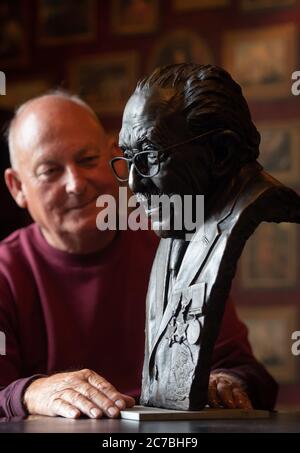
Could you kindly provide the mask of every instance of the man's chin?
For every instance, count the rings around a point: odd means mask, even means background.
[[[62,226],[64,230],[70,232],[70,234],[79,235],[86,233],[89,233],[93,231],[97,232],[96,217],[93,215],[89,216],[76,216],[76,217],[65,220],[61,226]]]

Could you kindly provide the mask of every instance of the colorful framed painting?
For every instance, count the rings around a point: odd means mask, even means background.
[[[159,19],[159,4],[158,0],[112,0],[112,28],[114,33],[119,34],[139,34],[155,32],[157,30]]]
[[[38,44],[45,45],[53,45],[70,44],[80,42],[88,42],[94,40],[96,36],[97,0],[78,0],[74,1],[70,0],[38,0],[38,15],[37,38]]]
[[[80,94],[91,106],[97,113],[104,115],[121,114],[127,101],[133,90],[137,81],[137,58],[135,53],[131,52],[127,52],[119,54],[111,54],[85,57],[72,62],[70,66],[70,81],[71,89]]]
[[[230,4],[230,0],[174,0],[174,6],[175,10],[181,11],[184,10],[210,9],[224,7],[228,6]]]
[[[266,171],[281,182],[285,184],[294,186],[299,185],[300,179],[300,157],[299,153],[300,145],[300,120],[298,121],[282,121],[257,123],[257,127],[261,135],[261,141],[259,162],[262,164]]]
[[[241,8],[244,11],[254,11],[252,12],[260,11],[265,9],[269,10],[270,9],[274,9],[283,7],[292,6],[296,4],[298,0],[240,0]]]
[[[242,87],[245,95],[247,99],[264,100],[269,100],[291,96],[291,75],[297,66],[296,31],[295,24],[289,24],[257,29],[236,31],[225,34],[223,56],[223,66],[226,68]]]
[[[1,2],[0,15],[0,52],[1,70],[4,71],[12,67],[24,66],[27,62],[28,45],[25,20],[25,15],[23,9],[23,5],[21,0],[9,1],[11,0],[4,0]]]
[[[175,63],[192,62],[204,64],[209,64],[213,63],[213,56],[210,49],[206,43],[197,33],[186,30],[177,30],[166,35],[158,41],[153,50],[149,60],[149,71],[150,71],[157,67]]]
[[[279,383],[294,383],[297,379],[297,362],[291,351],[291,335],[298,328],[297,323],[298,316],[297,307],[291,305],[285,306],[270,305],[262,307],[254,306],[237,307],[238,315],[245,323],[249,330],[249,339],[255,356],[267,369]]]
[[[298,269],[297,225],[289,223],[267,223],[263,222],[257,229],[247,242],[241,258],[241,281],[243,289],[268,289],[291,288],[296,286],[298,279],[297,273]]]

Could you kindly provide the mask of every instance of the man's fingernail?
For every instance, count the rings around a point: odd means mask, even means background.
[[[76,417],[78,413],[75,409],[69,411],[69,416],[72,417]]]
[[[90,411],[90,412],[92,416],[92,417],[96,418],[100,416],[101,415],[101,411],[100,410],[96,408],[92,408]]]
[[[114,407],[110,407],[107,411],[110,417],[111,416],[116,416],[118,413],[118,409]]]
[[[120,409],[124,409],[126,406],[125,402],[122,400],[117,400],[115,403],[116,406]]]

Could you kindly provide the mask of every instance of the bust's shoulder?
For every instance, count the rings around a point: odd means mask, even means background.
[[[260,171],[255,172],[242,189],[237,199],[234,211],[236,212],[251,211],[262,217],[262,221],[292,221],[294,217],[298,223],[300,219],[300,197],[294,190],[286,186],[266,172],[261,167]]]

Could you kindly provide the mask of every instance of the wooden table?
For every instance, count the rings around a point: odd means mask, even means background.
[[[270,418],[266,419],[252,420],[196,420],[174,421],[143,421],[100,419],[101,420],[82,419],[76,420],[53,417],[31,416],[25,419],[0,419],[0,433],[89,433],[93,434],[98,433],[157,433],[158,436],[164,433],[184,433],[192,435],[194,433],[278,433],[283,432],[300,433],[300,412],[291,412],[289,413],[278,413],[272,414]]]

